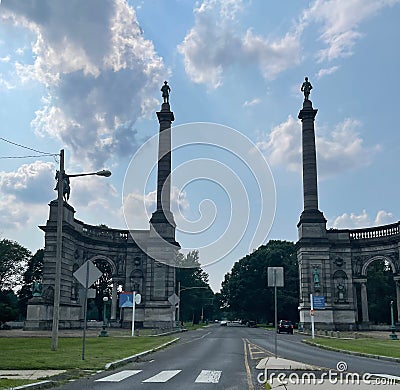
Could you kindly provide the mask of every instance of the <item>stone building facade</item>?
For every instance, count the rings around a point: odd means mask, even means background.
[[[150,221],[150,229],[133,231],[104,228],[86,224],[74,218],[75,208],[63,201],[62,236],[62,254],[59,323],[59,328],[82,328],[84,315],[84,289],[72,274],[88,260],[95,263],[100,261],[107,264],[112,276],[111,321],[117,321],[118,287],[125,291],[135,291],[141,294],[142,302],[136,306],[135,319],[139,326],[169,328],[175,325],[175,307],[168,299],[175,294],[175,260],[179,245],[175,239],[175,222],[170,208],[171,140],[171,124],[174,119],[169,103],[163,103],[161,109],[157,114],[160,126],[159,131],[159,152],[157,184],[157,208]],[[50,213],[46,225],[40,227],[45,233],[44,264],[42,286],[42,296],[32,298],[28,305],[25,329],[51,329],[52,325],[56,262],[57,228],[57,200],[50,202]],[[132,309],[124,308],[124,322],[132,322]]]

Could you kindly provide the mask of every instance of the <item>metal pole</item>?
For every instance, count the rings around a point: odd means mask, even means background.
[[[87,319],[87,302],[88,298],[89,270],[89,260],[85,263],[87,264],[86,275],[85,291],[84,304],[84,324],[83,333],[82,352],[82,360],[84,360],[85,350],[86,337]]]
[[[60,166],[58,179],[57,208],[57,234],[56,243],[55,276],[53,311],[52,336],[51,345],[51,350],[56,351],[58,347],[58,335],[60,308],[61,275],[62,253],[62,235],[63,213],[63,181],[65,173],[64,166],[64,152],[63,148],[60,152]]]
[[[136,293],[134,290],[133,294],[133,298],[132,311],[133,309],[132,314],[132,328],[131,335],[133,338],[134,334],[135,326],[134,327],[135,317],[135,303]]]
[[[314,340],[315,336],[315,332],[314,315],[314,309],[313,298],[313,294],[310,294],[310,309],[311,325],[312,337]]]
[[[398,339],[396,334],[395,331],[396,327],[395,329],[394,313],[393,306],[393,301],[390,302],[391,314],[391,330],[390,339],[395,340],[397,340]]]
[[[180,280],[178,283],[178,296],[179,300],[178,304],[177,317],[178,326],[180,326],[180,291],[181,293],[180,288]]]
[[[274,320],[275,322],[275,358],[277,358],[277,334],[278,330],[277,317],[277,294],[276,275],[276,269],[274,269],[274,290],[275,316]]]

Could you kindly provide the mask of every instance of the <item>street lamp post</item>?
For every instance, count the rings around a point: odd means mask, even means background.
[[[63,200],[64,178],[95,175],[107,177],[111,176],[111,172],[107,170],[102,170],[97,172],[68,175],[65,173],[64,162],[64,151],[63,148],[60,152],[60,166],[57,181],[57,228],[56,251],[55,278],[54,293],[53,314],[52,331],[51,350],[55,351],[58,347],[58,341],[59,323],[60,311],[61,279],[62,251],[62,236],[63,214]]]
[[[103,298],[103,323],[102,330],[99,336],[100,337],[108,337],[107,328],[106,330],[107,322],[106,311],[107,307],[108,297],[106,296],[104,297]]]
[[[398,340],[398,338],[395,332],[395,323],[394,319],[393,300],[390,302],[391,314],[391,330],[390,339],[394,340]]]

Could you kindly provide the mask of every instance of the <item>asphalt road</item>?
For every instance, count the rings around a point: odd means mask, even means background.
[[[132,363],[115,370],[104,371],[91,377],[72,382],[59,388],[65,390],[80,390],[93,389],[97,390],[148,389],[161,389],[165,390],[174,389],[192,389],[257,390],[263,388],[257,381],[257,375],[261,371],[254,369],[261,358],[272,355],[274,350],[274,332],[256,328],[249,328],[231,323],[227,327],[214,324],[206,328],[181,334],[179,342],[165,349],[147,356],[138,362]],[[363,358],[319,349],[300,343],[304,336],[280,334],[278,338],[278,355],[284,358],[303,362],[308,364],[335,369],[338,362],[343,360],[348,366],[348,371],[363,373],[367,372],[374,373],[398,375],[400,371],[400,364],[372,359]]]

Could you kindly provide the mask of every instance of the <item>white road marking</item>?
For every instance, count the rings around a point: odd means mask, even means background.
[[[221,375],[222,371],[208,370],[202,370],[200,374],[198,376],[195,381],[197,383],[218,383]]]
[[[129,377],[137,374],[141,372],[143,370],[126,370],[119,372],[100,379],[96,380],[96,382],[100,381],[107,382],[119,382]]]
[[[145,383],[165,383],[176,375],[182,371],[180,370],[165,370],[167,371],[162,371],[159,373],[143,381]]]

